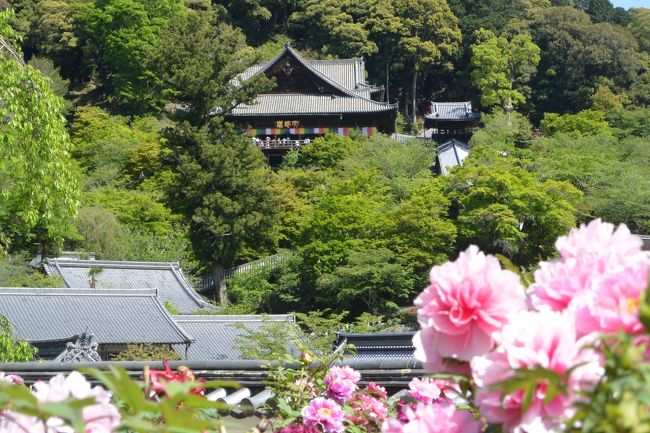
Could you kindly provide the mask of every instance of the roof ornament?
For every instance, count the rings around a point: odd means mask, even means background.
[[[291,75],[294,69],[293,66],[289,60],[288,60],[281,66],[281,69],[287,76]]]
[[[54,362],[68,363],[77,362],[97,362],[101,361],[101,358],[97,351],[98,347],[98,344],[93,334],[84,331],[81,335],[79,335],[74,343],[68,342],[64,351],[55,358]]]

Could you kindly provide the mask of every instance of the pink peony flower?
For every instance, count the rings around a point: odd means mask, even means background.
[[[569,312],[562,313],[547,311],[540,312],[520,312],[515,314],[510,321],[496,337],[500,346],[493,352],[482,357],[475,358],[471,363],[474,379],[479,389],[475,397],[475,401],[482,414],[488,422],[502,424],[505,432],[553,432],[562,430],[562,424],[574,414],[573,403],[580,398],[579,391],[593,387],[603,374],[599,356],[586,346],[593,342],[593,335],[578,339],[575,328],[575,317]],[[548,402],[544,402],[547,386],[544,382],[539,384],[527,412],[522,416],[523,390],[504,396],[490,387],[509,378],[515,369],[534,369],[540,367],[561,374],[566,374],[573,366],[583,364],[571,371],[568,381],[568,394],[559,395]]]
[[[475,356],[483,355],[491,350],[493,346],[492,334],[500,330],[507,321],[508,314],[525,308],[524,291],[516,274],[507,270],[503,270],[495,257],[483,254],[476,246],[470,246],[467,250],[461,253],[456,261],[433,267],[430,274],[431,285],[420,294],[415,301],[415,305],[418,309],[418,320],[422,328],[414,337],[415,356],[424,363],[425,368],[433,372],[441,372],[445,366],[442,358],[451,358],[462,361],[469,361]]]
[[[357,384],[360,379],[360,374],[348,366],[341,367],[333,366],[330,369],[324,380],[327,387],[328,396],[339,403],[345,403],[356,390],[358,389]]]
[[[344,413],[340,406],[333,400],[320,397],[311,401],[309,405],[304,408],[301,413],[304,424],[309,427],[321,427],[325,433],[342,433],[344,429],[343,423]]]
[[[630,333],[638,333],[642,331],[642,326],[638,319],[639,298],[647,286],[650,269],[650,254],[641,250],[642,241],[630,233],[626,226],[622,225],[617,228],[598,219],[570,232],[567,236],[559,238],[555,245],[562,255],[559,259],[549,262],[543,262],[535,274],[535,282],[530,289],[531,303],[534,308],[561,311],[570,308],[577,311],[577,327],[579,335],[585,335],[595,331],[607,333],[624,330]]]
[[[407,411],[407,423],[402,423],[397,420],[388,420],[382,427],[382,433],[478,433],[482,431],[483,423],[475,419],[470,412],[458,410],[451,402],[445,401],[441,401],[431,404],[418,404],[414,411],[410,407]]]
[[[413,398],[423,403],[431,403],[441,398],[449,398],[460,394],[460,390],[457,384],[449,380],[444,379],[424,378],[413,378],[409,384],[409,389],[408,394]]]
[[[387,397],[387,392],[385,388],[379,385],[378,385],[374,382],[369,382],[365,390],[367,394],[376,398],[380,400],[385,400]]]
[[[12,374],[5,375],[5,373],[0,373],[0,380],[14,384],[20,384],[24,383],[24,381],[22,377],[18,375]]]
[[[388,409],[385,403],[367,394],[359,393],[357,398],[349,401],[353,413],[349,413],[345,418],[352,424],[356,426],[363,427],[369,432],[374,431],[380,427],[387,415]]]

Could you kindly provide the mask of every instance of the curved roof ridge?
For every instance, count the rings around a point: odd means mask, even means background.
[[[311,65],[307,59],[305,59],[287,43],[283,51],[276,56],[271,62],[249,77],[249,79],[254,77],[260,73],[264,73],[269,70],[271,66],[275,64],[285,53],[289,53],[301,64],[314,74],[336,89],[348,96],[355,98],[360,98],[382,106],[393,106],[398,104],[389,104],[382,102],[378,102],[347,89],[338,83],[323,74]]]
[[[99,267],[136,268],[149,269],[154,268],[159,269],[173,267],[177,268],[180,266],[179,262],[157,262],[135,261],[98,260],[86,260],[63,258],[48,258],[45,263],[54,264],[57,268],[61,265],[65,266],[68,265],[74,265],[78,267]]]
[[[174,276],[184,290],[200,307],[204,307],[210,305],[210,304],[201,298],[199,296],[194,289],[190,286],[188,281],[184,277],[182,273],[180,272],[179,267],[171,265],[171,270]]]

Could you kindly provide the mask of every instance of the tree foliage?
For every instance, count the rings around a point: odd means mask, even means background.
[[[0,124],[0,171],[3,175],[0,181],[0,226],[5,238],[3,243],[12,242],[17,245],[34,240],[59,244],[70,231],[78,203],[78,187],[76,173],[70,157],[71,144],[62,115],[63,105],[61,99],[54,94],[48,81],[37,69],[24,64],[21,53],[10,45],[14,34],[9,25],[11,14],[6,11],[0,11],[0,118],[4,120]]]
[[[481,92],[481,102],[484,108],[498,107],[509,113],[518,105],[524,105],[531,92],[528,84],[535,74],[540,60],[540,49],[532,40],[531,36],[527,34],[519,34],[509,40],[504,37],[498,37],[492,32],[488,30],[480,30],[476,36],[478,42],[472,48],[472,78]]]

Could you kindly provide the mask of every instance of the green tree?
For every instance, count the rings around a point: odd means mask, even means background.
[[[631,21],[628,26],[630,30],[636,38],[641,49],[650,52],[650,9],[644,8],[634,8],[630,10]]]
[[[450,59],[460,46],[461,34],[457,18],[450,9],[446,0],[394,0],[395,16],[402,24],[404,31],[398,44],[403,54],[404,62],[412,72],[411,104],[412,112],[412,124],[416,124],[417,102],[417,89],[418,75],[436,66],[447,68],[451,67]]]
[[[36,355],[37,350],[31,346],[28,342],[14,336],[12,326],[8,319],[3,316],[0,316],[0,362],[6,363],[13,362],[25,362],[32,361]]]
[[[316,168],[325,169],[334,167],[352,153],[359,146],[358,142],[348,137],[341,137],[340,135],[332,133],[325,136],[317,138],[311,143],[299,152],[296,165],[308,168]]]
[[[33,67],[24,64],[21,54],[9,45],[15,34],[8,24],[12,14],[7,11],[0,11],[0,117],[5,120],[0,126],[0,171],[3,175],[0,181],[0,230],[17,245],[22,242],[34,241],[60,243],[65,235],[70,232],[78,204],[78,188],[76,176],[70,157],[71,146],[62,115],[63,105],[62,100],[54,95],[47,79]]]
[[[240,262],[256,258],[275,249],[278,239],[277,223],[278,199],[271,186],[273,182],[272,172],[267,165],[261,151],[247,139],[231,129],[212,124],[210,130],[207,126],[199,129],[184,123],[167,132],[168,143],[174,155],[176,177],[170,189],[169,201],[173,209],[184,216],[189,225],[190,237],[196,256],[203,264],[211,267],[215,282],[219,282],[219,297],[223,305],[228,303],[223,278],[223,270]]]
[[[161,361],[166,360],[170,361],[183,359],[180,354],[168,346],[163,345],[145,344],[128,344],[125,349],[118,353],[111,356],[111,361]]]
[[[481,30],[475,35],[479,42],[472,46],[472,78],[481,92],[481,102],[484,108],[500,107],[507,113],[513,112],[514,107],[525,103],[530,91],[528,84],[536,72],[540,59],[540,48],[534,44],[530,35],[526,34],[519,34],[509,40],[504,37],[498,37],[492,32],[488,30]]]
[[[510,164],[506,161],[489,164],[474,164],[469,160],[458,170],[447,177],[449,181],[448,192],[450,199],[458,203],[458,214],[456,222],[458,228],[459,246],[463,250],[470,244],[476,244],[485,252],[505,254],[518,264],[528,265],[553,254],[555,239],[576,225],[575,204],[581,196],[580,192],[568,183],[551,180],[539,182],[532,173]]]
[[[299,0],[219,0],[217,3],[223,4],[227,9],[233,24],[238,27],[244,29],[248,40],[256,46],[266,41],[272,35],[279,33],[286,33],[289,19],[292,13],[298,9]]]
[[[556,113],[546,113],[540,123],[540,127],[543,132],[550,135],[561,133],[567,134],[573,137],[579,137],[587,135],[611,135],[612,133],[608,123],[605,118],[605,114],[599,111],[591,110],[584,110],[575,114],[568,114],[560,115]]]
[[[171,18],[184,12],[182,4],[179,0],[99,0],[92,2],[81,2],[73,4],[75,26],[81,38],[85,41],[84,50],[94,71],[99,77],[114,105],[125,110],[129,115],[141,114],[150,110],[159,111],[168,100],[169,94],[156,70],[154,54],[159,45],[159,35]]]
[[[352,309],[356,314],[366,310],[375,313],[386,313],[393,312],[397,307],[396,303],[406,301],[413,291],[414,282],[412,270],[400,263],[393,252],[385,248],[351,252],[343,264],[337,267],[333,272],[321,275],[317,281],[317,286],[320,296],[329,299],[336,299],[339,305],[353,305],[358,307]]]

